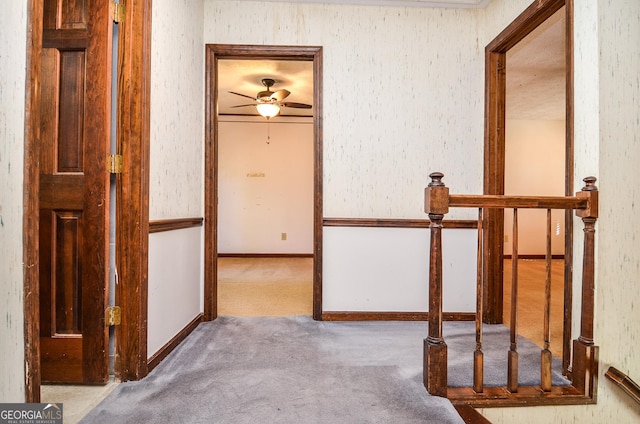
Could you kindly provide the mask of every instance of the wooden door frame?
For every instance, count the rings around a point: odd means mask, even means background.
[[[119,282],[115,289],[115,301],[122,311],[122,323],[116,329],[116,351],[115,372],[120,381],[139,380],[148,374],[147,341],[149,209],[149,197],[151,58],[151,16],[152,0],[126,0],[125,19],[119,25],[118,74],[116,125],[117,149],[123,157],[123,171],[117,176],[116,197],[116,264]]]
[[[573,0],[537,0],[532,4],[497,36],[485,49],[485,114],[484,169],[483,194],[504,194],[505,166],[505,135],[506,65],[506,53],[542,23],[566,5],[566,40],[566,114],[565,195],[569,196],[573,195],[573,164],[574,160],[573,119]],[[503,311],[503,251],[504,215],[496,210],[488,210],[485,217],[484,234],[484,262],[483,267],[486,297],[484,306],[486,323],[501,323]],[[571,299],[571,288],[572,272],[571,268],[573,247],[572,216],[570,210],[565,216],[565,290]],[[565,320],[571,312],[565,304]]]
[[[204,305],[204,320],[214,320],[217,316],[217,268],[218,168],[218,112],[217,108],[218,90],[217,61],[223,59],[279,60],[301,60],[313,62],[314,95],[314,203],[313,304],[313,319],[322,320],[322,236],[323,186],[322,115],[322,47],[242,45],[216,44],[206,44],[205,98],[205,198]]]
[[[141,379],[147,372],[146,341],[146,306],[147,294],[149,144],[151,0],[127,0],[126,21],[120,24],[117,129],[118,144],[124,159],[124,168],[117,187],[118,204],[117,219],[118,269],[121,282],[126,280],[126,284],[119,284],[116,291],[116,301],[122,308],[122,324],[116,332],[116,374],[123,380]],[[39,92],[39,77],[41,66],[42,37],[44,0],[27,0],[27,24],[23,196],[23,275],[24,345],[25,402],[32,403],[40,402],[39,290],[38,242],[39,226],[39,160],[40,118],[38,113],[40,101]]]
[[[29,0],[27,7],[27,35],[25,105],[24,175],[23,188],[23,305],[24,317],[24,345],[25,403],[40,403],[40,382],[41,384],[39,329],[40,316],[39,311],[39,230],[39,141],[40,137],[39,94],[39,77],[41,69],[41,60],[43,21],[43,0]]]

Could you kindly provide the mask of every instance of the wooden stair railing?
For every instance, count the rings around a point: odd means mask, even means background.
[[[430,243],[429,308],[428,336],[424,341],[424,357],[423,380],[425,387],[430,394],[448,398],[456,403],[465,403],[476,407],[541,405],[546,404],[587,404],[596,402],[596,383],[598,364],[598,348],[593,341],[595,225],[598,215],[598,193],[594,177],[584,178],[585,187],[573,197],[567,196],[452,195],[442,181],[444,175],[438,171],[430,174],[431,181],[425,191],[425,212],[429,215],[431,239]],[[448,350],[443,336],[442,287],[442,243],[441,238],[442,220],[452,207],[469,208],[478,208],[478,265],[476,289],[476,347],[473,353],[473,383],[471,387],[456,388],[448,387]],[[574,210],[584,223],[584,242],[580,320],[580,335],[573,343],[571,362],[571,370],[568,374],[570,385],[553,386],[551,375],[552,356],[550,348],[551,254],[551,209]],[[483,382],[483,339],[482,335],[484,286],[482,266],[483,262],[483,215],[486,208],[501,209],[513,209],[512,270],[512,280],[510,320],[510,346],[507,355],[507,376],[506,387],[486,387]],[[518,274],[518,208],[547,209],[546,268],[544,318],[543,327],[544,343],[541,353],[540,386],[521,386],[518,381],[517,308]],[[571,327],[570,321],[563,325]]]
[[[605,374],[606,377],[619,387],[636,402],[640,404],[640,386],[635,382],[626,374],[614,367],[610,366]]]

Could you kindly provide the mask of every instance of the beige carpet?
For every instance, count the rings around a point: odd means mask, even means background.
[[[279,316],[312,315],[312,290],[313,258],[244,258],[230,257],[218,259],[218,315],[225,316]]]
[[[218,314],[225,316],[279,316],[312,315],[312,284],[313,258],[233,258],[218,258]],[[544,268],[545,264],[543,260],[522,260],[519,265],[520,282],[519,293],[519,333],[541,346],[543,342],[542,334],[544,286]],[[552,266],[553,277],[552,318],[552,351],[557,351],[562,346],[563,276],[563,260],[554,260]],[[504,266],[505,272],[505,325],[509,323],[511,264],[507,259]]]

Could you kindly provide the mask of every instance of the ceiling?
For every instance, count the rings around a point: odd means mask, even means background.
[[[270,91],[286,89],[292,93],[286,98],[287,102],[307,103],[313,106],[313,61],[277,60],[242,60],[218,59],[218,109],[220,115],[258,115],[256,107],[231,108],[235,105],[250,104],[251,100],[228,92],[232,91],[254,97],[258,92],[266,90],[265,86],[261,82],[263,78],[273,78],[276,82]],[[280,116],[313,116],[314,109],[301,109],[285,107],[280,112]]]
[[[565,120],[565,52],[564,45],[565,16],[563,8],[537,28],[523,40],[507,52],[507,95],[506,118],[513,119]],[[275,60],[242,60],[220,59],[218,63],[218,106],[220,115],[258,115],[255,107],[230,108],[231,106],[252,103],[249,99],[229,93],[233,91],[253,97],[265,88],[260,81],[264,78],[273,78],[276,82],[271,90],[287,89],[291,92],[286,101],[313,104],[313,61]],[[285,108],[281,109],[281,116],[313,116],[314,109]],[[451,0],[432,2],[421,0],[420,3],[443,3],[454,5],[487,3],[480,0]],[[397,0],[385,0],[394,4]]]
[[[565,31],[565,10],[562,8],[511,49],[507,52],[506,73],[507,94],[506,107],[506,118],[511,119],[550,120],[564,120],[566,107],[565,94],[566,86]]]

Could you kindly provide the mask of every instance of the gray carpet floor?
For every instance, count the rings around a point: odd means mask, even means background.
[[[448,400],[428,395],[422,383],[422,345],[427,329],[425,322],[317,322],[308,317],[283,317],[253,318],[219,317],[216,321],[203,323],[147,377],[139,381],[122,383],[80,422],[83,423],[314,423],[463,423]],[[452,385],[469,385],[471,380],[474,323],[445,323],[445,338],[449,347],[450,366],[449,373]],[[505,385],[506,353],[508,349],[508,332],[504,326],[489,326],[485,332],[486,346],[494,337],[499,346],[506,339],[506,349],[499,348],[494,355],[486,351],[485,380],[488,385]],[[523,339],[520,346],[521,365],[528,358],[539,363],[540,348]],[[539,370],[533,365],[534,372],[520,372],[521,381],[533,380],[536,385],[539,381]],[[562,384],[563,378],[556,372],[554,382]],[[467,354],[457,354],[470,346]]]

